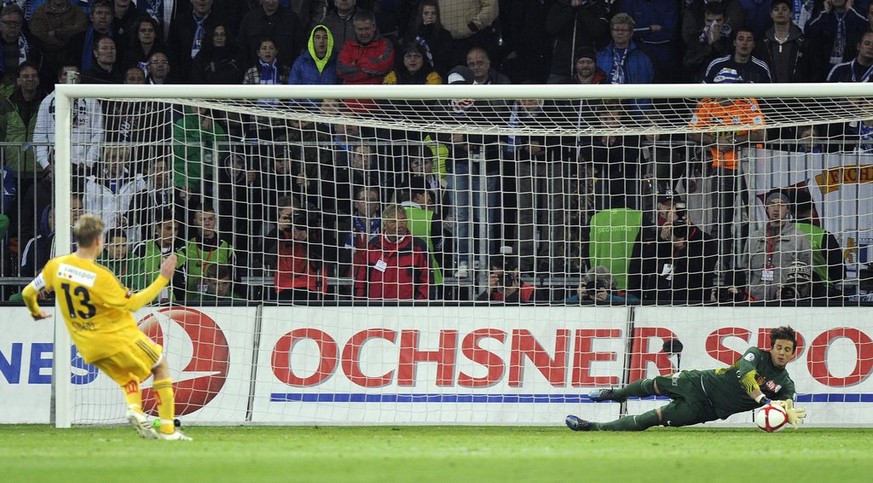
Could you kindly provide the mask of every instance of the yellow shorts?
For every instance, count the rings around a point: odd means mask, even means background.
[[[152,341],[145,334],[141,333],[125,349],[113,355],[93,362],[95,366],[121,386],[125,385],[131,380],[131,375],[141,382],[151,376],[153,367],[157,364],[162,355],[162,347]]]

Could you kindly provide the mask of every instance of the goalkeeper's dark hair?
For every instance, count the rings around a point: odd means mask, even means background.
[[[772,348],[777,340],[787,340],[792,342],[795,350],[797,348],[797,344],[796,333],[794,329],[789,326],[781,326],[771,330],[770,335],[770,343]]]

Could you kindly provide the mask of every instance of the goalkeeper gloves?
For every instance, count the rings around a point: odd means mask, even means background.
[[[801,424],[806,416],[806,410],[802,408],[798,408],[794,407],[794,402],[790,399],[786,400],[782,400],[772,401],[773,404],[778,404],[785,410],[788,417],[788,421],[794,429],[798,429],[799,424]]]

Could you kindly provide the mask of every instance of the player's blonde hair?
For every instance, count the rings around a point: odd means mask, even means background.
[[[78,245],[84,248],[88,248],[93,247],[96,242],[103,236],[105,225],[101,218],[92,214],[83,214],[73,226],[73,234]]]

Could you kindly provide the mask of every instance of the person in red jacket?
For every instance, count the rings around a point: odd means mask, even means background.
[[[389,205],[382,212],[382,233],[372,238],[365,250],[356,250],[354,263],[355,297],[376,300],[428,300],[430,281],[429,256],[426,242],[408,233],[406,211],[398,205]]]
[[[359,10],[354,17],[355,39],[346,41],[340,51],[337,64],[337,76],[343,80],[345,84],[382,84],[385,76],[394,66],[394,60],[395,52],[392,43],[379,35],[376,26],[375,16],[372,12],[365,10]]]

